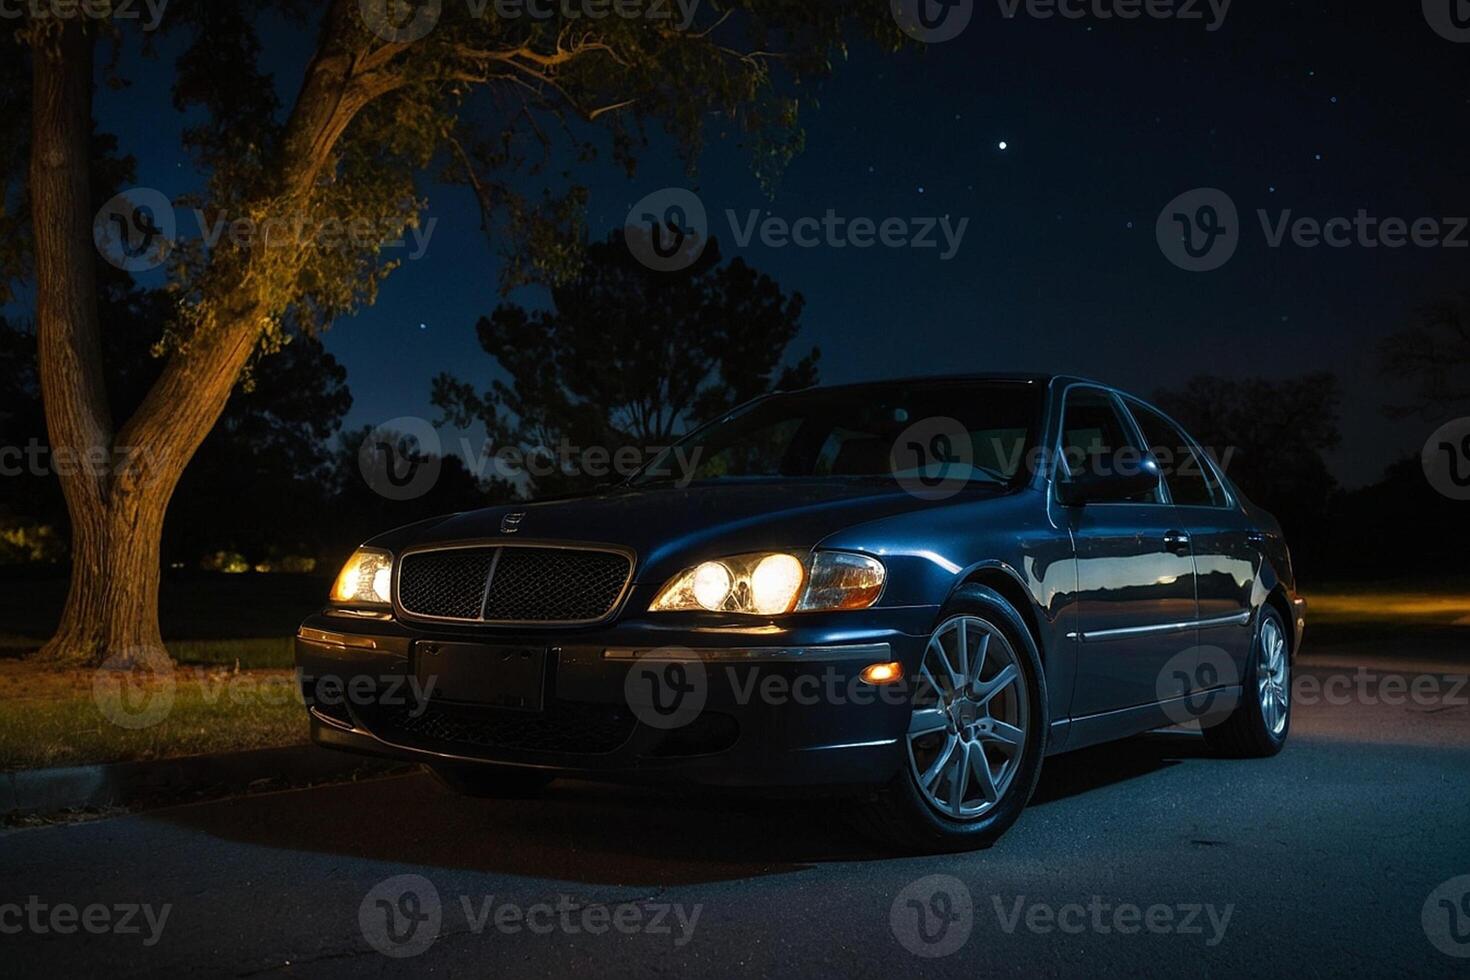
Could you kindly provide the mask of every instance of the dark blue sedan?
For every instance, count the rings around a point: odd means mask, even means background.
[[[303,623],[295,642],[314,738],[320,745],[423,762],[456,791],[497,796],[530,793],[559,775],[817,790],[850,798],[863,826],[904,848],[935,850],[988,845],[1016,820],[1036,785],[1044,757],[1170,725],[1196,726],[1221,753],[1267,757],[1281,750],[1290,728],[1290,673],[1305,618],[1278,523],[1241,497],[1214,457],[1158,409],[1103,384],[1061,376],[985,376],[855,384],[761,397],[687,436],[626,483],[595,495],[454,514],[392,531],[362,545],[344,568],[327,607]]]

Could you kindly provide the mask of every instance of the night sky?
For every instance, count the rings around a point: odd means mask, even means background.
[[[1293,3],[1236,0],[1218,31],[1201,21],[1002,18],[997,0],[982,0],[960,38],[894,55],[861,46],[803,109],[808,144],[768,199],[736,146],[714,139],[690,179],[664,143],[656,143],[631,181],[608,161],[580,172],[591,190],[590,231],[596,238],[621,225],[633,202],[666,185],[697,190],[726,255],[737,254],[808,299],[799,349],[820,345],[825,382],[968,370],[1053,370],[1084,374],[1145,393],[1204,371],[1244,378],[1333,369],[1344,382],[1344,447],[1333,463],[1348,486],[1376,479],[1385,463],[1420,446],[1433,424],[1386,422],[1378,409],[1389,397],[1372,359],[1375,343],[1421,305],[1465,288],[1470,249],[1268,247],[1255,210],[1314,217],[1445,218],[1470,214],[1470,43],[1453,43],[1431,31],[1418,2]],[[499,266],[467,189],[428,186],[435,229],[424,258],[406,265],[387,282],[376,306],[330,330],[327,346],[346,365],[355,403],[349,425],[375,424],[398,415],[438,416],[429,403],[429,378],[443,369],[484,382],[494,369],[475,341],[472,325],[496,304]],[[957,256],[942,262],[939,249],[737,248],[724,214],[753,207],[792,221],[803,216],[969,218]],[[168,104],[166,69],[128,57],[132,89],[99,92],[98,121],[139,158],[139,183],[176,195],[199,181],[178,155],[179,117]],[[1223,269],[1186,273],[1167,261],[1154,236],[1159,211],[1176,195],[1201,186],[1228,192],[1241,215],[1240,249]],[[271,30],[269,61],[289,102],[312,39],[293,29]],[[536,304],[542,295],[526,290],[515,299]]]

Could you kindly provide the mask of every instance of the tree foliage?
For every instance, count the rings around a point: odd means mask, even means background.
[[[1410,388],[1408,401],[1386,406],[1387,414],[1396,417],[1415,415],[1428,416],[1438,411],[1461,408],[1470,403],[1470,291],[1463,291],[1455,297],[1418,310],[1416,321],[1385,338],[1379,346],[1379,360],[1384,373]]]
[[[777,283],[738,258],[724,264],[717,240],[710,240],[694,266],[676,273],[655,272],[636,261],[618,232],[590,246],[578,276],[551,289],[551,309],[530,309],[507,302],[479,321],[476,331],[482,348],[509,377],[480,391],[469,382],[445,373],[434,380],[433,399],[448,421],[462,428],[480,422],[496,446],[515,446],[527,451],[569,445],[645,449],[665,445],[688,429],[768,390],[801,388],[816,383],[819,351],[813,349],[794,364],[782,366],[787,349],[799,331],[804,300],[799,293],[786,295]],[[537,489],[560,488],[561,481],[546,478]]]
[[[426,204],[419,180],[426,172],[452,174],[475,190],[486,232],[508,245],[507,283],[566,280],[577,269],[582,190],[574,168],[605,152],[630,170],[657,126],[691,165],[712,126],[749,147],[756,173],[769,180],[801,145],[797,111],[804,85],[827,74],[853,35],[896,46],[901,35],[883,0],[708,0],[685,27],[625,13],[594,20],[562,7],[547,17],[502,17],[489,3],[407,5],[383,0],[331,0],[321,7],[294,0],[191,1],[169,5],[164,26],[181,39],[172,100],[191,122],[184,140],[206,182],[194,201],[208,226],[246,224],[251,234],[182,239],[169,257],[168,282],[173,311],[157,350],[169,356],[138,408],[123,420],[110,415],[101,364],[87,185],[95,47],[99,35],[125,36],[125,22],[46,16],[5,27],[27,46],[32,73],[28,170],[40,377],[53,444],[116,458],[121,447],[145,447],[150,466],[63,477],[73,533],[73,577],[60,627],[41,655],[51,660],[101,662],[113,650],[129,665],[168,663],[157,629],[158,551],[168,500],[253,359],[372,301],[397,262],[390,245],[419,222]],[[260,24],[265,15],[298,17],[317,39],[290,106],[282,104],[262,63]]]
[[[1178,390],[1160,389],[1153,394],[1157,404],[1176,419],[1226,466],[1227,476],[1246,496],[1279,518],[1295,551],[1318,553],[1325,530],[1325,515],[1337,485],[1324,456],[1341,443],[1338,415],[1341,393],[1337,377],[1327,371],[1281,380],[1256,379],[1234,380],[1208,375],[1195,376]]]

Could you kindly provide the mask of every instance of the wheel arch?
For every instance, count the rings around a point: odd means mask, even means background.
[[[1008,566],[1000,562],[984,563],[967,571],[956,582],[948,598],[952,598],[955,592],[967,585],[978,584],[992,589],[1010,604],[1021,618],[1035,645],[1044,664],[1048,658],[1048,650],[1043,638],[1034,598],[1020,576]]]
[[[1281,617],[1289,655],[1293,660],[1296,655],[1296,640],[1293,625],[1295,615],[1284,585],[1278,582],[1267,594],[1264,603],[1274,609]]]

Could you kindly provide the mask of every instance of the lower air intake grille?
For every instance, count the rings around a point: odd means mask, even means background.
[[[431,705],[416,716],[409,708],[395,708],[374,718],[371,728],[389,741],[415,743],[431,749],[504,749],[582,754],[606,754],[622,746],[631,735],[637,721],[630,712],[617,706],[553,701],[540,714],[465,707]]]

